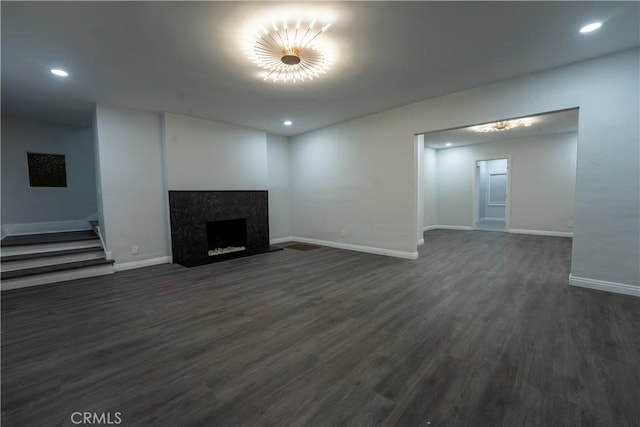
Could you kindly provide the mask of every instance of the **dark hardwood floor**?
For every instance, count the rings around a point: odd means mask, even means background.
[[[419,260],[411,261],[326,248],[309,251],[287,250],[188,269],[175,265],[164,265],[54,285],[2,293],[2,426],[34,426],[71,425],[72,412],[121,413],[122,425],[185,426],[298,426],[392,425],[417,426],[640,426],[640,299],[568,286],[571,239],[494,233],[437,230],[426,233]]]

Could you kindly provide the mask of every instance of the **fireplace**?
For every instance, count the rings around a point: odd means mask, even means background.
[[[207,222],[208,256],[217,256],[229,253],[236,252],[245,251],[247,244],[247,233],[246,218],[232,219]]]
[[[169,199],[172,249],[173,262],[189,267],[245,256],[269,252],[273,249],[269,244],[268,195],[267,191],[169,191]]]

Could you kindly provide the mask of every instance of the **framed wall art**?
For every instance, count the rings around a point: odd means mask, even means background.
[[[35,153],[27,152],[27,157],[29,181],[30,187],[67,187],[65,154],[55,154]]]

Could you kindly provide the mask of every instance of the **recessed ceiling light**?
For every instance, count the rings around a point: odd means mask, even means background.
[[[448,147],[452,146],[452,143],[446,143],[445,145]]]
[[[62,77],[68,77],[69,73],[64,70],[54,68],[50,70],[51,73],[57,76]]]
[[[601,22],[594,22],[584,26],[580,29],[580,33],[589,33],[594,31],[600,28],[602,24]]]
[[[292,121],[288,120],[287,120],[283,122],[284,126],[290,126],[292,125]]]

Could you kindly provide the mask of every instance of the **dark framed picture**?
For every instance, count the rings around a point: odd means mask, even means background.
[[[27,152],[27,157],[29,180],[30,187],[67,187],[65,155],[61,154],[56,154],[34,153]]]

